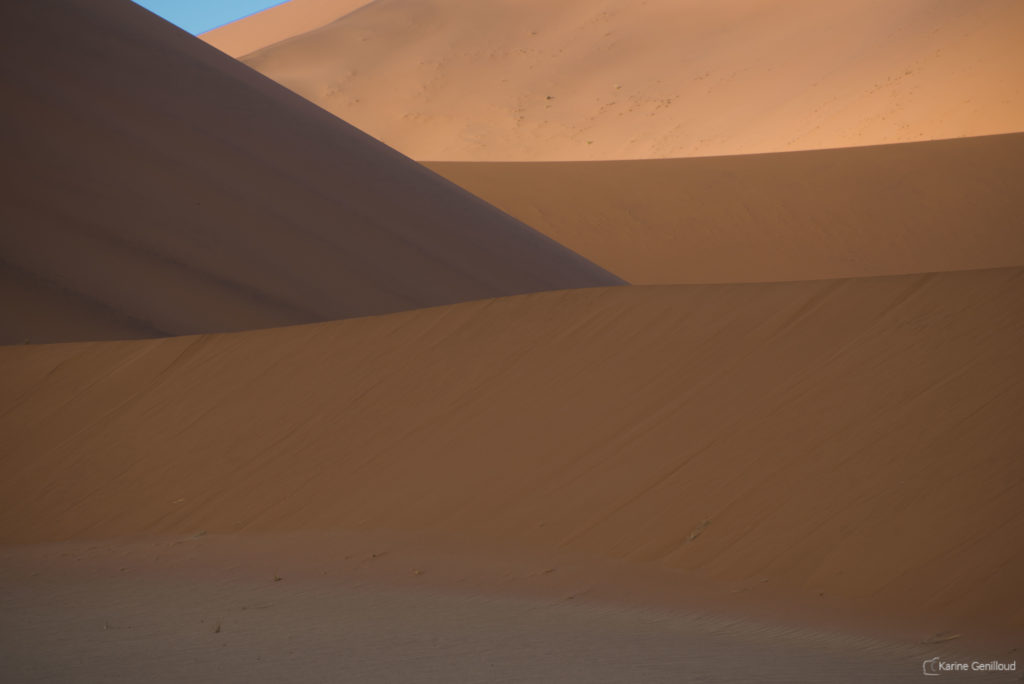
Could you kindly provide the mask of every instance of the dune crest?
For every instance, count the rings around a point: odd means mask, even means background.
[[[37,308],[5,307],[0,318],[0,342],[52,341],[123,336],[126,324],[136,334],[176,334],[243,329],[351,317],[530,291],[614,284],[620,280],[331,115],[126,0],[0,3],[0,72],[5,106],[0,111],[6,146],[0,169],[6,199],[0,205],[0,257],[8,273],[21,273],[44,291]],[[85,303],[78,318],[97,313],[82,327],[63,314],[71,300]]]
[[[286,2],[199,35],[202,40],[231,56],[237,58],[330,23],[369,3],[373,0],[303,0],[299,2]]]
[[[855,146],[1024,131],[1024,5],[1016,0],[937,2],[933,0],[731,0],[724,2],[689,0],[379,0],[338,20],[245,55],[242,61],[415,159],[437,161],[536,161],[689,157]],[[319,12],[309,0],[294,0],[288,6],[297,14]],[[253,22],[241,22],[235,30],[258,37],[262,30]],[[339,12],[352,0],[337,0]]]
[[[1024,265],[1024,133],[998,136],[857,148],[687,159],[557,163],[435,162],[427,166],[596,263],[637,284],[775,281],[889,275]]]

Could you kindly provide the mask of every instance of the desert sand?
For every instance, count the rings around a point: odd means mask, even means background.
[[[379,0],[326,24],[243,56],[242,61],[416,160],[440,161],[530,161],[663,158],[854,146],[1015,132],[1024,129],[1024,6],[1016,0],[937,2],[933,0],[724,0],[558,0]],[[297,11],[310,0],[292,0]],[[341,0],[338,10],[347,9],[352,0]]]
[[[635,284],[653,284],[772,281],[888,275],[1024,265],[1024,133],[964,139],[784,153],[661,160],[538,163],[432,162],[427,166],[563,244]]]
[[[6,198],[0,207],[0,251],[10,270],[127,322],[133,333],[177,334],[242,329],[333,319],[547,289],[615,284],[621,281],[332,116],[129,2],[78,2],[3,3],[0,14],[4,29],[2,72],[5,100],[0,119],[8,145],[0,167]],[[86,327],[70,326],[61,309],[37,307],[31,317],[0,321],[0,342],[48,341],[122,336],[125,325],[101,326],[110,316],[97,314]],[[4,306],[4,318],[22,310]]]
[[[241,556],[228,538],[193,537],[142,544],[63,545],[0,555],[0,607],[0,672],[18,674],[18,681],[176,682],[215,679],[220,682],[459,682],[660,682],[675,684],[679,681],[813,683],[823,681],[847,683],[920,681],[920,661],[936,648],[922,645],[896,647],[872,640],[789,630],[690,613],[568,599],[555,589],[544,596],[484,595],[470,590],[438,591],[425,586],[382,586],[375,580],[387,558],[344,548],[352,557],[302,573],[272,557]],[[262,546],[295,551],[276,538],[259,540]],[[410,577],[408,555],[393,563]],[[349,540],[335,537],[316,541],[341,545]],[[270,581],[275,568],[285,576],[279,582]],[[82,582],[68,582],[74,576],[89,578]]]
[[[285,2],[207,32],[202,35],[204,41],[231,56],[237,58],[330,23],[369,3],[373,0],[305,0],[301,2]]]
[[[0,679],[16,681],[429,682],[921,681],[923,658],[1018,661],[1024,645],[1024,427],[1024,266],[1019,3],[683,1],[294,1],[206,36],[207,46],[124,0],[52,0],[2,5],[6,136],[0,270],[0,370]],[[228,56],[258,46],[243,60],[313,100],[313,105]],[[375,140],[315,104],[365,127]]]
[[[232,334],[137,341],[8,347],[0,350],[0,430],[7,440],[0,542],[26,544],[196,532],[247,534],[322,528],[442,535],[461,544],[574,552],[666,568],[748,591],[816,599],[823,591],[834,610],[934,618],[936,628],[1020,630],[1024,598],[1015,568],[1024,562],[1020,415],[1024,313],[1024,273],[1011,269],[913,276],[756,285],[642,287],[563,291],[484,301],[335,323]]]

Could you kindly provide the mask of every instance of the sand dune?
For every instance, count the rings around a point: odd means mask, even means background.
[[[436,535],[471,553],[496,548],[512,555],[554,550],[676,573],[674,584],[705,581],[743,593],[817,602],[827,595],[829,612],[928,618],[949,629],[996,630],[1021,636],[1024,600],[1019,579],[1024,529],[1021,410],[1024,406],[1024,271],[1011,269],[886,278],[772,284],[610,288],[536,294],[332,323],[232,334],[136,341],[0,348],[0,431],[5,437],[0,498],[0,542],[18,544],[169,534],[248,534],[313,530],[362,531],[380,543],[391,534]]]
[[[434,170],[598,264],[637,284],[770,281],[882,275],[1024,265],[1024,133],[999,136],[858,148],[693,159],[560,163],[429,163]]]
[[[930,0],[730,0],[723,2],[692,0],[378,0],[340,19],[243,57],[244,62],[410,156],[418,160],[521,161],[663,158],[853,146],[1024,131],[1024,5],[1016,0],[937,2]],[[323,17],[323,4],[292,0],[290,11]],[[236,27],[248,39],[264,35],[257,21]],[[352,5],[351,0],[337,0],[339,16]]]
[[[967,661],[997,653],[1012,661],[1024,646],[1024,426],[1024,240],[1019,227],[1024,128],[1024,5],[1018,2],[699,0],[297,0],[205,36],[253,66],[409,154],[429,160],[441,176],[124,0],[46,0],[1,4],[5,202],[0,203],[0,342],[115,339],[0,346],[0,678],[13,680],[426,681],[919,681],[922,658],[962,648]]]
[[[247,68],[126,0],[2,3],[0,14],[4,106],[0,112],[6,152],[0,165],[5,198],[0,205],[0,260],[54,295],[37,300],[59,307],[33,313],[38,320],[61,318],[70,300],[88,301],[77,316],[100,311],[84,326],[38,324],[5,307],[0,324],[0,342],[21,342],[122,336],[126,329],[171,334],[240,329],[356,316],[521,292],[616,283],[616,278]]]
[[[2,311],[0,343],[27,343],[56,340],[95,339],[129,339],[161,336],[159,332],[136,320],[131,319],[98,303],[57,287],[35,276],[12,268],[0,262],[0,300]]]
[[[285,2],[203,34],[202,39],[220,50],[236,58],[328,24],[367,4],[373,0],[303,0],[299,2]]]

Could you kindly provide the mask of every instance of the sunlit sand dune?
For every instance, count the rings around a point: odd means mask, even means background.
[[[1024,5],[1016,0],[937,2],[933,0],[725,0],[558,0],[379,0],[327,24],[243,56],[244,62],[413,158],[420,160],[528,161],[682,157],[852,146],[1024,131]],[[293,13],[324,16],[322,6],[292,0]],[[248,20],[235,29],[254,38],[264,34],[259,22]],[[350,8],[352,0],[338,0],[338,16]]]
[[[770,281],[883,275],[1024,265],[1024,133],[999,136],[858,148],[694,159],[548,163],[429,163],[431,168],[584,256],[636,284]]]
[[[0,432],[5,436],[4,473],[0,486],[0,542],[15,544],[195,533],[246,535],[321,529],[368,534],[380,543],[396,534],[445,539],[450,547],[487,556],[563,551],[591,561],[676,572],[674,585],[703,582],[741,592],[741,600],[784,596],[794,607],[827,595],[830,617],[859,614],[979,633],[1021,634],[1024,600],[1019,580],[1024,522],[1021,412],[1024,408],[1024,273],[1012,269],[885,278],[751,285],[610,288],[537,294],[333,323],[243,333],[142,341],[0,348]],[[473,580],[469,562],[459,576]]]
[[[0,261],[25,278],[5,300],[30,287],[51,292],[33,307],[5,306],[0,315],[0,343],[233,330],[348,317],[531,291],[618,283],[617,279],[369,137],[126,0],[0,3],[0,74],[4,103],[0,113],[6,148],[0,166],[5,198],[0,205]],[[77,315],[65,316],[70,300],[84,303]]]
[[[203,34],[203,40],[233,57],[238,57],[328,24],[369,3],[373,0],[303,0],[299,2],[286,2],[246,17]]]
[[[4,203],[0,203],[0,344],[0,407],[0,679],[5,681],[432,682],[920,681],[927,657],[1017,660],[1024,645],[1024,353],[1024,195],[1021,185],[1024,144],[1024,3],[848,0],[295,0],[206,35],[213,49],[124,0],[0,2]]]

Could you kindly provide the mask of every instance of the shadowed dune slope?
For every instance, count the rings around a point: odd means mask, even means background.
[[[328,24],[367,4],[373,0],[304,0],[300,2],[285,2],[202,34],[201,39],[229,55],[236,58]]]
[[[928,612],[1018,631],[1024,623],[1024,587],[1019,583],[1024,529],[1024,425],[1024,270],[1010,269],[882,278],[768,284],[605,288],[542,293],[323,324],[218,335],[135,341],[0,348],[0,432],[4,437],[0,486],[0,541],[8,544],[160,533],[289,531],[314,528],[449,534],[470,545],[480,541],[652,563],[697,577],[752,584],[769,577],[773,590],[818,591],[894,611]]]
[[[1024,133],[882,146],[727,157],[603,162],[524,163],[430,163],[429,167],[572,249],[636,284],[769,281],[889,275],[1024,265]]]
[[[9,272],[21,273],[64,297],[90,302],[87,309],[108,311],[135,330],[173,334],[230,330],[341,318],[532,291],[614,284],[620,281],[524,225],[127,0],[44,0],[0,4],[0,76],[4,101],[0,116],[5,153],[0,164],[4,198],[0,205],[0,257]],[[23,317],[9,322],[0,318],[0,342],[62,340],[123,335],[124,327],[70,326],[52,335]]]
[[[29,343],[44,340],[93,339],[125,339],[161,336],[159,332],[109,309],[94,301],[86,299],[48,283],[32,275],[11,268],[0,262],[0,309],[2,313],[2,343]]]
[[[932,0],[644,0],[377,0],[335,21],[244,56],[243,61],[406,154],[418,160],[521,161],[666,158],[854,146],[1024,131],[1024,3],[1014,0],[939,2]],[[313,15],[320,11],[310,0],[292,0],[292,12]],[[339,16],[352,0],[338,0]],[[253,36],[263,30],[252,21]]]

